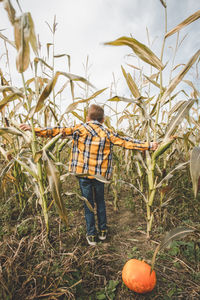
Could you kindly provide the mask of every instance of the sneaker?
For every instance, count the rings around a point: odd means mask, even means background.
[[[97,244],[96,241],[96,237],[93,235],[86,235],[86,238],[89,245],[94,246]]]
[[[106,239],[107,235],[107,230],[100,230],[98,236],[99,239],[103,241],[104,240]]]

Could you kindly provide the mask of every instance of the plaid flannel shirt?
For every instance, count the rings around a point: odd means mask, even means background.
[[[97,121],[90,121],[86,123],[79,124],[73,127],[65,128],[58,127],[41,129],[42,128],[35,128],[36,135],[43,137],[53,137],[62,132],[62,138],[72,138],[72,147],[69,164],[69,171],[76,174],[81,174],[100,175],[106,178],[106,179],[110,179],[112,172],[112,149],[114,145],[123,147],[127,149],[148,150],[149,148],[149,143],[135,140],[129,137],[121,137],[116,133],[105,127]]]

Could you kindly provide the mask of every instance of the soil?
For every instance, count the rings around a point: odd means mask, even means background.
[[[200,299],[200,260],[198,236],[191,236],[184,239],[184,243],[173,247],[172,251],[167,249],[158,254],[155,267],[157,278],[157,284],[153,291],[147,294],[138,294],[128,289],[122,281],[121,276],[122,269],[127,260],[134,258],[144,260],[150,264],[153,252],[165,233],[170,227],[179,225],[180,221],[176,215],[169,209],[163,223],[158,220],[159,216],[155,216],[154,226],[149,240],[146,236],[145,206],[140,196],[136,195],[130,190],[123,190],[118,194],[117,211],[114,210],[112,191],[106,189],[106,199],[108,223],[108,236],[105,242],[98,241],[97,246],[88,246],[85,236],[85,223],[82,204],[76,196],[66,197],[66,205],[68,212],[69,227],[66,227],[61,221],[55,209],[50,210],[50,234],[48,238],[45,233],[44,222],[38,207],[35,208],[35,216],[32,209],[26,211],[26,215],[21,214],[21,219],[16,219],[17,213],[11,215],[9,226],[0,243],[0,261],[1,265],[0,276],[0,296],[2,300],[58,299],[67,300],[74,299],[79,300],[114,299],[118,300],[149,299]],[[197,213],[193,215],[194,219],[193,226],[197,225],[198,203],[191,209]],[[69,181],[63,190],[72,189]],[[73,182],[74,188],[77,193],[77,183]],[[6,219],[2,224],[5,233]],[[196,247],[193,253],[190,248]]]

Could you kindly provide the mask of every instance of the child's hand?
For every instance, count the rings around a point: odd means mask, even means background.
[[[150,145],[150,150],[151,150],[155,151],[158,147],[159,144],[156,142],[151,142]]]
[[[20,126],[19,126],[21,130],[28,131],[32,130],[31,129],[30,125],[26,124],[20,124]]]

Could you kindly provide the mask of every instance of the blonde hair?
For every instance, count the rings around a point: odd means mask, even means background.
[[[97,120],[98,122],[102,122],[104,118],[104,110],[101,106],[94,104],[90,105],[90,106],[88,110],[88,118],[91,120]]]

